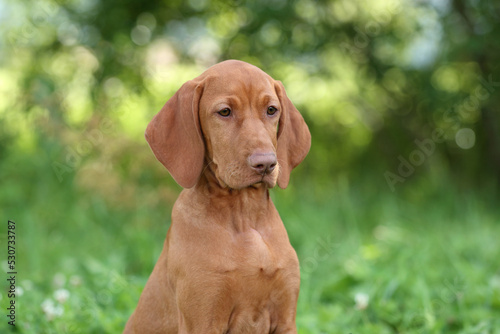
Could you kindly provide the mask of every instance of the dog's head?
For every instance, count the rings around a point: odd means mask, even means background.
[[[157,159],[167,168],[176,181],[184,188],[190,188],[196,185],[205,166],[211,170],[221,186],[236,189],[240,189],[262,183],[269,187],[274,187],[277,183],[282,189],[287,187],[291,171],[304,159],[310,148],[311,138],[308,128],[300,114],[286,95],[283,85],[256,67],[242,61],[230,60],[212,66],[198,77],[185,83],[165,105],[149,124],[146,131],[146,138]]]

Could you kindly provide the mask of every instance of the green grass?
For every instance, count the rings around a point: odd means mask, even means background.
[[[417,178],[400,193],[394,193],[366,182],[381,176],[369,174],[362,182],[339,176],[332,184],[313,185],[296,181],[286,190],[273,190],[273,196],[301,262],[302,280],[297,319],[299,333],[500,333],[500,213],[489,191],[466,192],[444,181],[432,187]],[[61,184],[51,173],[50,160],[41,153],[12,156],[0,163],[0,206],[3,220],[16,220],[18,274],[17,288],[22,287],[23,294],[17,297],[17,333],[120,333],[132,310],[160,252],[169,222],[171,202],[154,200],[156,193],[166,198],[175,198],[176,191],[165,191],[167,176],[155,183],[137,184],[130,196],[119,201],[113,200],[97,186],[103,182],[95,178],[95,189],[78,186],[77,177],[68,176]],[[66,288],[70,297],[62,303],[55,300],[54,292]],[[355,295],[368,297],[368,304],[356,306]],[[0,303],[4,311],[9,299],[2,288]],[[10,329],[3,314],[0,333]],[[126,192],[127,184],[121,184],[118,193]],[[2,245],[6,239],[4,226],[1,237]],[[422,183],[427,191],[418,188]]]

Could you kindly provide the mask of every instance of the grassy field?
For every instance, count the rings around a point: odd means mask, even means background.
[[[290,239],[298,253],[301,263],[302,280],[297,319],[299,333],[472,333],[500,333],[500,211],[491,190],[468,192],[443,180],[432,186],[416,179],[396,194],[363,181],[382,177],[370,174],[361,181],[339,175],[334,183],[315,186],[295,181],[287,190],[273,190],[272,195],[289,232]],[[7,218],[16,221],[17,270],[16,329],[18,333],[120,333],[131,312],[160,252],[169,223],[171,206],[177,191],[166,190],[163,181],[137,189],[127,200],[119,201],[99,192],[79,187],[76,178],[70,177],[60,183],[53,177],[49,159],[44,153],[34,152],[30,156],[10,155],[0,163],[0,206],[4,222],[1,237],[4,246]],[[9,300],[3,288],[0,301],[4,315]],[[2,314],[0,332],[13,331]],[[154,193],[163,194],[164,201],[152,201]],[[5,247],[2,247],[2,264],[5,272]],[[102,183],[97,178],[88,182]]]

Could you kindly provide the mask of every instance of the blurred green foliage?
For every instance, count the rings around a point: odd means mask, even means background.
[[[225,59],[240,59],[256,65],[285,84],[288,95],[303,114],[311,130],[313,142],[309,156],[293,174],[289,189],[272,192],[300,259],[303,279],[298,314],[299,333],[499,333],[500,292],[497,237],[499,233],[498,188],[500,172],[500,23],[500,5],[493,1],[451,0],[210,1],[66,0],[21,1],[0,0],[0,207],[3,218],[18,221],[19,267],[24,295],[19,297],[19,331],[29,333],[119,333],[134,306],[160,251],[168,225],[170,209],[180,189],[150,151],[142,135],[148,122],[182,83],[200,74],[206,67]],[[66,304],[56,304],[54,289],[69,288],[71,295]],[[370,298],[367,309],[355,309],[360,303],[365,293]],[[1,307],[8,299],[2,290]]]
[[[224,59],[235,58],[253,63],[283,82],[294,102],[304,114],[313,133],[314,143],[304,171],[320,180],[330,179],[339,171],[365,174],[365,169],[356,167],[369,165],[383,184],[386,170],[398,176],[399,156],[409,161],[411,152],[419,148],[413,141],[431,139],[435,129],[444,132],[444,142],[436,142],[436,150],[421,162],[416,156],[413,165],[421,164],[411,179],[427,174],[423,169],[438,166],[455,175],[455,181],[471,187],[497,180],[500,168],[500,120],[498,111],[500,83],[499,54],[500,7],[491,1],[468,2],[464,0],[406,2],[401,0],[373,1],[273,1],[235,2],[198,0],[186,1],[60,1],[41,1],[32,7],[29,3],[8,1],[2,4],[2,95],[10,97],[2,100],[2,153],[10,143],[25,151],[50,138],[68,149],[53,152],[52,159],[67,166],[72,158],[70,147],[82,158],[77,163],[87,164],[90,160],[101,161],[109,155],[100,154],[109,133],[100,128],[107,119],[114,130],[113,137],[124,136],[138,145],[143,144],[142,133],[150,118],[184,81],[202,72],[207,66]],[[103,142],[82,142],[93,132],[96,137],[104,136]],[[393,188],[399,188],[404,182],[400,178]],[[131,154],[124,154],[120,159],[130,159]]]

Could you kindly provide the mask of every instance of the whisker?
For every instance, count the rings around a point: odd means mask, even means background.
[[[202,174],[203,174],[209,166],[209,165],[213,163],[213,162],[214,161],[210,160],[207,165],[206,165],[202,171],[201,175]]]

